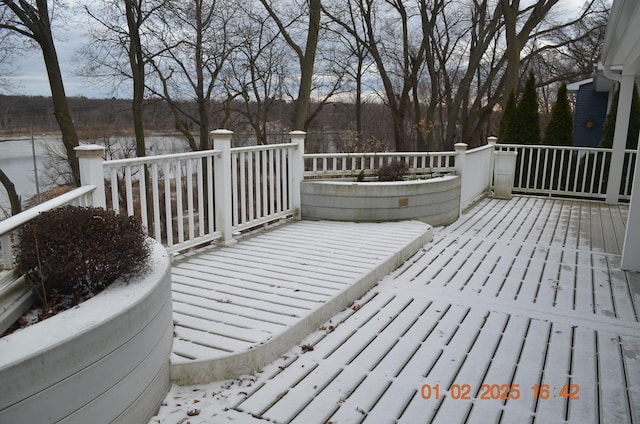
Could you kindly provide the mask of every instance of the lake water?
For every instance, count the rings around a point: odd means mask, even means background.
[[[32,147],[32,141],[30,136],[8,136],[0,138],[0,167],[14,184],[18,193],[22,198],[23,206],[26,200],[37,194]],[[51,166],[47,146],[63,147],[58,136],[34,136],[35,153],[37,173],[41,192],[49,188],[43,185],[47,179],[45,175]],[[145,137],[148,155],[154,155],[184,152],[188,150],[186,143],[182,137],[169,135],[149,135]],[[134,149],[135,143],[132,138],[114,139],[113,145],[117,155],[121,155],[122,149]],[[10,210],[8,197],[4,186],[0,183],[0,219]]]

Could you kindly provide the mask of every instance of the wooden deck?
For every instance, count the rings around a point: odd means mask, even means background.
[[[204,249],[187,256],[175,264],[172,271],[172,287],[175,333],[171,360],[172,378],[182,384],[192,384],[234,377],[257,370],[278,357],[332,316],[345,308],[374,285],[380,279],[399,266],[432,238],[432,227],[420,222],[368,223],[361,224],[305,221],[287,224],[275,230],[256,235],[231,246]]]
[[[435,229],[434,239],[350,307],[334,316],[294,348],[253,375],[212,386],[176,388],[167,399],[168,416],[178,419],[195,406],[203,413],[188,418],[191,423],[208,422],[214,417],[246,423],[336,423],[640,423],[640,275],[620,271],[619,264],[627,207],[572,200],[515,197],[509,201],[483,199],[452,225]],[[354,248],[364,244],[353,241]]]

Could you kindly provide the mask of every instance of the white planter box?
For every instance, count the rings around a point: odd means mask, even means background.
[[[75,307],[34,325],[0,339],[0,380],[4,383],[0,394],[0,423],[51,423],[61,421],[69,423],[109,422],[128,423],[140,423],[148,421],[152,417],[167,391],[170,384],[168,363],[173,335],[171,297],[170,258],[162,246],[153,241],[150,272],[130,283],[117,282],[94,297]]]
[[[317,219],[360,222],[365,221],[389,221],[417,219],[434,226],[449,224],[459,218],[460,204],[460,177],[453,175],[429,179],[387,182],[359,182],[340,180],[311,180],[302,182],[301,187],[302,219]]]

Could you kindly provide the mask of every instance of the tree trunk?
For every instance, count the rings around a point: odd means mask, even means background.
[[[362,141],[362,133],[363,129],[362,124],[362,72],[363,62],[361,57],[359,57],[358,62],[355,81],[356,83],[355,115],[356,125],[356,137],[359,143]]]
[[[78,137],[73,122],[67,100],[56,50],[51,30],[47,0],[36,0],[37,9],[33,11],[32,6],[20,5],[27,11],[27,15],[31,22],[22,22],[33,31],[33,37],[41,47],[49,81],[54,109],[54,116],[61,132],[62,138],[71,172],[73,182],[79,186],[80,180],[79,164],[74,148],[79,145]],[[32,15],[37,12],[37,17]],[[12,7],[13,12],[17,10]]]
[[[136,141],[136,156],[141,157],[147,156],[146,155],[143,114],[143,108],[145,84],[145,66],[140,37],[140,32],[141,12],[135,0],[125,0],[127,22],[129,33],[129,48],[128,52],[132,75],[133,85],[132,116]]]
[[[520,65],[520,53],[522,48],[519,44],[516,27],[519,4],[519,0],[515,0],[511,4],[509,0],[501,0],[502,9],[505,25],[506,52],[507,60],[507,67],[505,73],[505,78],[504,93],[510,93],[514,90],[517,93]],[[506,105],[508,96],[505,95],[503,104]]]
[[[505,27],[507,66],[505,73],[504,93],[509,93],[513,90],[517,92],[520,69],[520,55],[525,44],[529,40],[531,33],[534,29],[548,14],[553,7],[560,0],[541,0],[530,6],[531,10],[529,15],[524,23],[518,23],[518,19],[520,14],[520,0],[500,0]],[[507,100],[505,94],[504,105]]]
[[[11,215],[16,215],[22,211],[20,198],[17,193],[15,187],[13,183],[5,173],[0,168],[0,182],[5,188],[7,192],[10,203],[11,209]]]
[[[305,50],[300,62],[301,72],[301,76],[297,100],[296,100],[292,124],[292,130],[306,130],[312,84],[312,79],[319,34],[321,11],[321,0],[309,0],[309,21],[308,32]]]
[[[428,133],[428,125],[425,120],[422,119],[421,105],[420,104],[419,97],[417,80],[414,81],[412,89],[413,93],[414,119],[414,124],[416,135],[416,139],[415,143],[417,151],[427,151],[427,142],[426,137]]]

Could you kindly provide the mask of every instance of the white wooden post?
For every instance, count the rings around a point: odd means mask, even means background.
[[[488,137],[487,138],[487,143],[490,147],[491,145],[490,160],[490,166],[488,180],[488,188],[491,190],[493,187],[493,178],[495,163],[494,155],[495,149],[496,143],[497,145],[498,138],[494,136],[490,136]]]
[[[624,153],[628,131],[629,121],[631,110],[632,97],[634,90],[635,79],[634,75],[622,75],[620,81],[619,97],[615,128],[614,132],[613,151],[612,151],[607,184],[606,201],[607,204],[617,204],[619,199],[619,194],[622,177],[624,160]]]
[[[92,194],[92,206],[97,207],[106,208],[106,200],[104,184],[103,160],[105,149],[101,146],[92,144],[81,145],[74,148],[79,161],[80,175],[81,185],[95,185],[96,187]]]
[[[466,190],[464,166],[465,166],[466,150],[469,144],[463,143],[457,143],[454,145],[455,151],[455,168],[456,172],[460,177],[460,190],[459,209],[458,218],[462,213],[462,200],[466,198]],[[469,172],[467,177],[473,177]]]
[[[231,176],[231,140],[233,132],[225,129],[219,129],[211,132],[214,150],[220,150],[222,154],[214,157],[214,198],[215,220],[215,227],[217,231],[221,231],[222,235],[220,242],[222,245],[232,244],[234,241],[232,237],[232,178],[236,176]]]
[[[629,207],[623,247],[621,261],[621,269],[634,272],[640,272],[640,172],[637,160],[633,175],[631,198]],[[640,157],[640,143],[639,141],[637,153],[636,157]]]
[[[297,148],[295,149],[291,158],[292,186],[291,191],[292,208],[298,209],[293,219],[300,220],[301,218],[301,184],[304,178],[304,162],[305,140],[306,132],[302,131],[293,131],[289,133],[292,144],[297,144]]]
[[[639,167],[637,164],[634,171],[634,177],[625,234],[621,260],[621,269],[628,271],[640,272],[640,174]],[[640,153],[640,144],[638,150]]]

